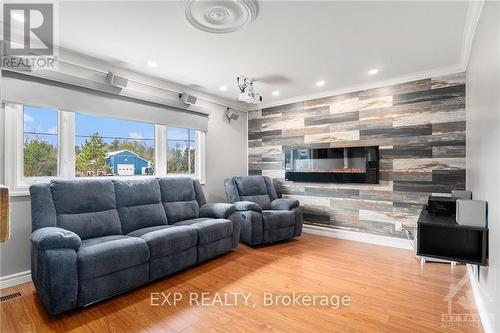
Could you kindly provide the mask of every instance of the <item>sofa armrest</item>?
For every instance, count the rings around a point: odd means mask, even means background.
[[[276,199],[271,202],[271,209],[274,210],[290,210],[294,208],[299,206],[299,201],[294,199],[279,198],[281,199]]]
[[[210,204],[205,204],[201,206],[199,213],[200,218],[201,217],[220,218],[226,218],[232,213],[236,211],[236,209],[233,204],[223,203],[208,203]]]
[[[238,201],[233,204],[238,211],[249,211],[262,212],[262,208],[257,204],[253,202],[249,201]]]
[[[32,245],[42,250],[57,249],[72,249],[76,251],[80,248],[81,244],[81,240],[79,236],[73,232],[68,230],[56,227],[44,227],[34,231],[31,236]]]

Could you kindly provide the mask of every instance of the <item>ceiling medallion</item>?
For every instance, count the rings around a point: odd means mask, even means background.
[[[211,33],[230,33],[238,30],[254,20],[257,16],[258,12],[257,0],[187,0],[185,7],[185,14],[188,21],[195,27],[200,30]]]

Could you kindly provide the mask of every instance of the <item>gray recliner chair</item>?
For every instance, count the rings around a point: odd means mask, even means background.
[[[244,177],[233,177],[225,180],[224,184],[226,195],[228,202],[233,203],[236,208],[241,214],[240,219],[241,227],[240,240],[249,245],[267,244],[290,239],[300,236],[302,232],[303,218],[303,209],[299,205],[299,200],[278,198],[277,194],[271,179],[265,176],[246,176]],[[236,217],[237,213],[232,215]]]

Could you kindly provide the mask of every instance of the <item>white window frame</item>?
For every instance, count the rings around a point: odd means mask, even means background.
[[[46,182],[52,179],[68,179],[75,178],[75,165],[76,161],[75,150],[75,113],[58,109],[58,122],[57,126],[58,140],[57,154],[58,162],[58,175],[54,177],[24,177],[24,162],[23,158],[24,146],[24,104],[5,102],[4,134],[5,154],[3,169],[5,183],[10,189],[10,196],[22,196],[29,195],[29,185],[38,182]],[[167,174],[167,126],[155,124],[155,176],[180,176],[175,174]],[[205,138],[206,134],[204,131],[196,130],[195,148],[197,152],[195,156],[195,174],[182,174],[186,176],[190,176],[199,180],[201,184],[205,184]],[[121,178],[142,178],[146,176],[118,176]],[[51,108],[44,106],[29,105],[35,107]],[[116,178],[117,176],[108,178]]]

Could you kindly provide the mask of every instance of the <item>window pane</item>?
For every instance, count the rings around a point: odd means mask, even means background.
[[[195,130],[191,129],[185,129],[169,127],[167,130],[167,173],[174,174],[195,174]]]
[[[24,147],[23,151],[24,165],[24,177],[50,177],[57,176],[57,152],[58,138],[57,134],[58,116],[57,110],[34,107],[28,106],[24,106],[23,110],[24,124]]]
[[[154,125],[146,123],[82,114],[75,114],[75,130],[76,176],[117,176],[154,175]]]

